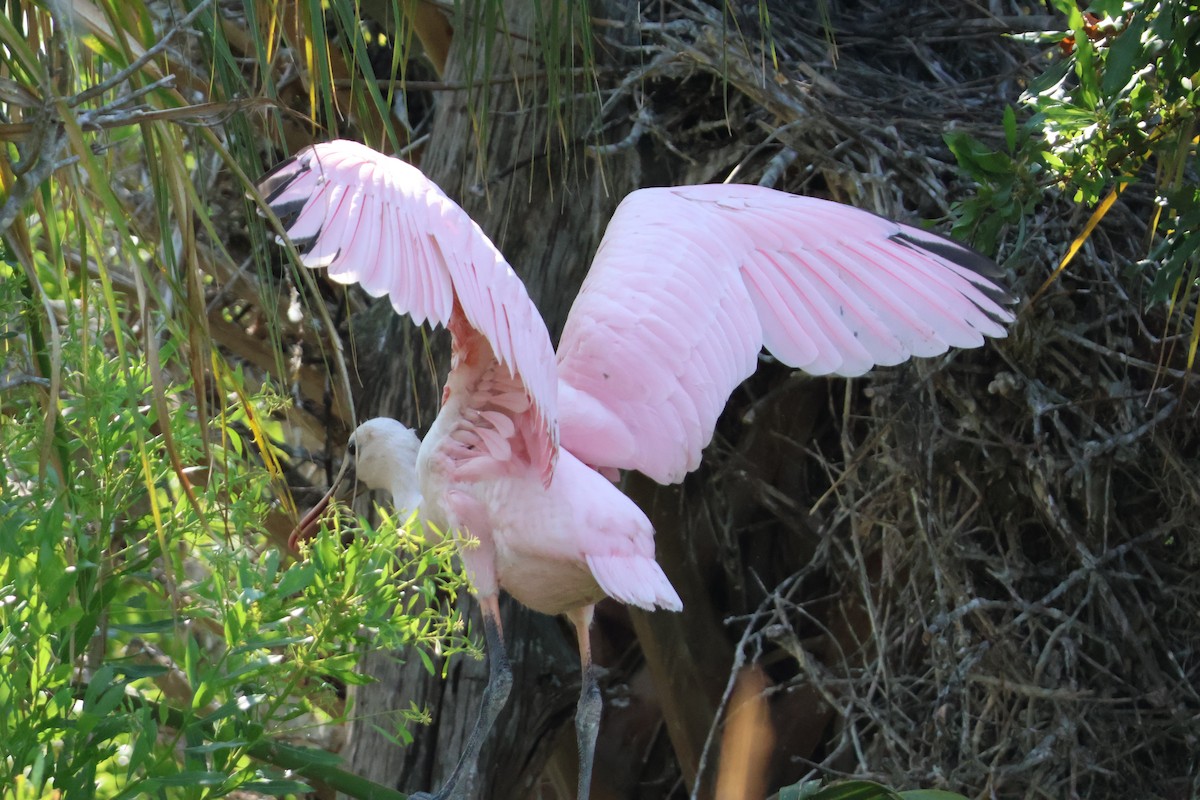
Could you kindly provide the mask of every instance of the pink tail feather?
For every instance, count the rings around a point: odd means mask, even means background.
[[[615,555],[607,556],[587,555],[586,561],[599,586],[610,596],[619,601],[648,610],[659,608],[677,612],[682,610],[683,604],[677,593],[658,564],[653,559],[636,555]]]

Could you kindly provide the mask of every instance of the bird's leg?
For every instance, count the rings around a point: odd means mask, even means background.
[[[588,606],[568,613],[577,630],[582,674],[581,692],[577,707],[576,724],[579,764],[578,800],[588,800],[590,791],[595,749],[602,709],[602,701],[595,668],[591,659],[590,630],[594,607]]]
[[[513,677],[503,640],[503,633],[499,613],[498,594],[479,598],[483,619],[489,672],[488,681],[484,691],[479,714],[463,752],[445,784],[435,795],[416,793],[409,796],[414,800],[446,800],[461,796],[458,785],[468,770],[474,772],[479,752],[484,739],[505,705],[513,683]]]

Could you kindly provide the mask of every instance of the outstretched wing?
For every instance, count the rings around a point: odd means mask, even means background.
[[[306,267],[327,267],[330,278],[343,284],[358,283],[373,296],[387,295],[398,313],[410,315],[417,324],[449,325],[457,313],[468,323],[454,326],[456,333],[473,330],[487,342],[495,359],[522,385],[539,422],[529,454],[548,481],[557,452],[556,375],[553,350],[544,323],[521,281],[494,245],[465,212],[413,166],[351,141],[334,141],[308,147],[264,177],[258,186],[271,209],[277,214]]]
[[[754,371],[761,346],[781,361],[814,374],[860,375],[874,365],[894,365],[912,356],[933,356],[953,347],[979,347],[985,336],[1002,337],[1013,316],[1003,305],[1012,300],[992,279],[1000,276],[995,263],[950,240],[840,204],[742,184],[643,189],[627,196],[610,222],[594,262],[568,318],[558,349],[562,446],[593,467],[635,469],[662,483],[677,482],[697,466],[731,391]]]

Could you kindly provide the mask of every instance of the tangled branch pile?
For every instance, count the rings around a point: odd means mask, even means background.
[[[867,379],[817,388],[829,413],[811,441],[788,441],[792,495],[780,498],[779,470],[754,489],[774,518],[731,523],[724,505],[724,532],[748,553],[770,532],[804,541],[805,563],[800,572],[742,557],[746,597],[729,604],[740,643],[736,663],[757,662],[772,677],[775,714],[799,696],[828,712],[826,733],[810,752],[792,752],[779,774],[870,775],[899,786],[937,786],[992,797],[1194,796],[1200,788],[1196,758],[1200,721],[1200,598],[1193,579],[1200,555],[1193,535],[1200,508],[1195,375],[1184,368],[1188,324],[1144,304],[1149,278],[1129,268],[1143,253],[1149,193],[1133,188],[1064,274],[1042,295],[1035,292],[1081,229],[1088,213],[1049,191],[1026,230],[1006,232],[1001,251],[1023,301],[1011,338],[988,350],[880,371]],[[742,167],[789,190],[826,194],[900,219],[943,217],[964,193],[941,135],[950,125],[997,133],[1000,112],[1045,65],[1044,52],[999,37],[1000,32],[1056,28],[1053,19],[1024,17],[1016,4],[998,3],[1010,16],[977,17],[968,6],[929,0],[897,19],[886,5],[839,3],[832,21],[836,50],[810,11],[773,10],[771,30],[783,75],[805,73],[804,81],[763,80],[763,65],[720,45],[718,16],[700,25],[697,14],[654,26],[661,57],[682,81],[690,69],[728,75],[728,106],[735,129],[767,131],[775,146],[752,150]],[[750,409],[794,402],[795,382],[775,374],[750,385]],[[764,473],[727,455],[725,482]],[[674,145],[701,161],[700,135]],[[805,527],[794,523],[795,510],[812,506]]]

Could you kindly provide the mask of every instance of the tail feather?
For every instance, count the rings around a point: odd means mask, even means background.
[[[683,604],[677,593],[658,564],[653,559],[637,555],[610,555],[606,556],[588,555],[586,561],[599,586],[610,596],[622,602],[648,610],[659,608],[677,612],[682,610]]]

